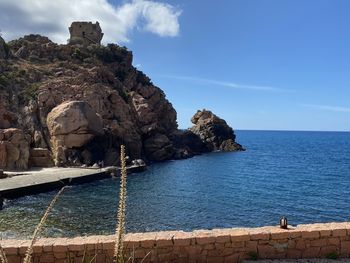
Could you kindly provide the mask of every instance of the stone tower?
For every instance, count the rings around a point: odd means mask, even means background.
[[[97,22],[94,24],[91,22],[73,22],[69,28],[70,34],[69,44],[81,44],[85,45],[94,44],[101,44],[101,42],[103,35],[99,22]]]

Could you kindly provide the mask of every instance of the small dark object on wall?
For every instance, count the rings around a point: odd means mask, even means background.
[[[281,217],[280,220],[280,228],[285,229],[289,228],[288,227],[288,222],[286,217]]]
[[[0,169],[0,179],[6,178],[6,174],[3,172],[4,171]]]

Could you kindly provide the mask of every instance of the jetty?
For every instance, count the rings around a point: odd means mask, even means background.
[[[61,168],[57,167],[49,168],[43,168],[21,172],[6,172],[9,177],[4,179],[0,179],[0,197],[8,199],[12,199],[28,195],[31,195],[54,190],[60,188],[65,185],[70,185],[86,183],[111,177],[111,176],[120,174],[120,168],[115,166],[109,166],[111,167],[99,168]],[[128,173],[132,173],[144,171],[147,167],[144,165],[133,165],[127,167]]]

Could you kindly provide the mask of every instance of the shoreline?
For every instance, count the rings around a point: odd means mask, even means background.
[[[33,195],[54,190],[60,188],[65,185],[76,184],[82,184],[104,179],[108,178],[119,172],[120,168],[115,166],[109,166],[111,167],[99,168],[60,168],[56,167],[20,172],[10,172],[13,176],[8,178],[0,179],[0,197],[7,199],[13,199],[29,195]],[[129,173],[135,173],[144,171],[147,167],[138,165],[136,166],[128,166],[127,169]]]

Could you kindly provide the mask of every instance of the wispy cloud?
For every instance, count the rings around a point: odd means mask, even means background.
[[[69,35],[68,28],[73,21],[99,21],[104,33],[103,43],[130,42],[130,33],[134,30],[139,30],[152,33],[162,37],[173,37],[178,35],[180,31],[179,18],[181,14],[181,10],[169,4],[153,0],[133,0],[115,1],[120,4],[113,5],[107,0],[23,0],[19,1],[11,0],[0,0],[0,20],[1,30],[3,35],[7,41],[17,38],[30,33],[37,33],[45,35],[57,43],[65,43]]]
[[[209,79],[187,76],[180,76],[162,75],[161,77],[183,80],[184,80],[205,84],[220,86],[237,89],[252,90],[258,91],[277,92],[285,92],[290,91],[292,90],[283,89],[275,87],[269,86],[252,85],[240,84],[232,82]]]
[[[350,107],[335,106],[327,105],[308,104],[307,104],[302,104],[302,106],[319,110],[331,111],[336,112],[341,112],[350,113]]]

